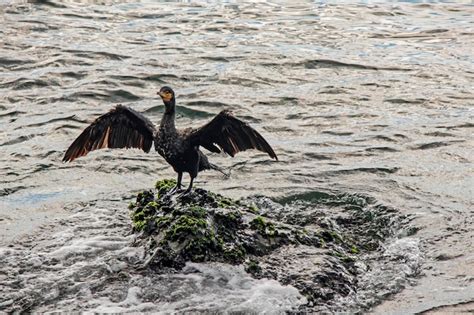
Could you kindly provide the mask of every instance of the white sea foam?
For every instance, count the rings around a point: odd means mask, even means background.
[[[423,257],[420,247],[420,242],[418,238],[404,238],[395,240],[393,243],[390,243],[385,252],[384,255],[390,259],[393,260],[397,259],[403,261],[402,267],[401,271],[402,271],[408,276],[412,276],[419,272],[421,265]]]
[[[368,255],[364,260],[371,263],[371,268],[367,270],[367,264],[360,262],[358,266],[363,271],[358,279],[359,283],[359,288],[357,295],[351,294],[337,302],[342,305],[350,305],[359,300],[365,300],[365,305],[375,305],[380,301],[397,292],[409,284],[412,280],[419,272],[423,262],[423,256],[420,247],[420,241],[416,238],[403,238],[396,239],[389,243],[385,249],[381,252],[374,252]]]
[[[142,277],[134,277],[132,281],[136,286],[129,287],[126,297],[122,300],[113,302],[108,298],[102,298],[91,300],[88,304],[90,312],[159,311],[164,313],[175,312],[198,312],[202,311],[235,312],[270,314],[282,313],[305,303],[306,299],[292,286],[283,286],[274,280],[262,279],[258,280],[252,278],[240,267],[222,264],[204,264],[188,263],[184,270],[185,274],[168,275],[157,278],[162,281],[157,281],[154,285],[164,286],[169,285],[169,296],[161,296],[153,302],[147,301],[146,298],[153,289],[153,284],[150,286],[149,280]]]
[[[186,312],[201,311],[279,313],[293,309],[305,303],[306,299],[294,287],[284,286],[273,280],[252,278],[241,267],[222,264],[204,264],[188,263],[182,272],[174,274],[160,274],[150,271],[139,271],[134,265],[143,258],[143,248],[130,246],[134,238],[130,233],[128,214],[110,209],[87,207],[56,225],[56,232],[49,231],[50,235],[31,239],[32,248],[28,250],[28,242],[17,248],[0,248],[0,264],[3,270],[0,275],[1,289],[0,305],[8,311],[62,312],[79,311],[90,313],[152,312]]]

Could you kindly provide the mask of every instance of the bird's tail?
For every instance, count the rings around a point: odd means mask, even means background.
[[[225,170],[218,166],[214,164],[210,163],[209,164],[211,169],[214,170],[215,170],[221,173],[226,177],[224,178],[229,178],[231,174],[229,170],[229,172],[226,172]]]

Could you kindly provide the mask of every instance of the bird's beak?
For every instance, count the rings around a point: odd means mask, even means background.
[[[161,92],[161,91],[157,93],[161,97],[164,102],[168,102],[172,99],[172,95],[171,94],[166,92]]]

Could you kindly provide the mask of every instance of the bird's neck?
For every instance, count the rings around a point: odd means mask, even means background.
[[[164,102],[165,107],[165,111],[162,118],[161,122],[160,127],[161,128],[168,130],[168,131],[175,130],[175,101],[173,98],[172,100],[168,102]]]

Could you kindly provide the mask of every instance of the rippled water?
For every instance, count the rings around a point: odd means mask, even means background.
[[[60,287],[36,310],[78,309],[77,291],[91,292],[90,310],[116,310],[145,311],[162,304],[142,306],[143,288],[150,278],[127,279],[105,289],[104,300],[97,300],[93,283],[107,274],[108,262],[105,256],[120,257],[116,250],[130,253],[122,259],[134,259],[134,252],[123,249],[129,241],[125,200],[135,191],[152,186],[156,179],[176,176],[159,156],[138,151],[97,151],[68,165],[60,162],[65,149],[87,124],[117,103],[123,103],[145,113],[153,121],[158,122],[163,108],[155,93],[164,84],[172,86],[178,95],[178,126],[200,125],[222,109],[230,109],[261,131],[277,152],[280,162],[272,162],[263,154],[248,151],[233,158],[210,154],[212,162],[233,170],[229,181],[212,172],[201,173],[196,184],[236,198],[256,193],[274,197],[290,197],[307,191],[330,191],[365,194],[414,218],[412,224],[421,229],[402,251],[421,250],[425,260],[421,277],[395,297],[376,308],[375,312],[411,312],[473,300],[474,293],[473,218],[473,156],[474,8],[471,1],[452,3],[428,3],[380,2],[341,5],[321,2],[193,3],[105,1],[101,4],[87,1],[61,2],[40,1],[24,2],[0,1],[0,191],[1,259],[4,266],[0,278],[9,281],[1,290],[20,294],[26,306],[37,304],[39,294],[51,283],[65,281],[64,288],[75,285],[74,301]],[[202,278],[180,275],[169,283],[168,292],[179,292],[167,302],[169,309],[187,310],[179,301],[186,299],[222,311],[223,305],[210,305],[223,296],[234,297],[237,310],[252,309],[256,297],[271,306],[282,300],[295,307],[304,302],[293,288],[248,278],[243,271],[198,265]],[[192,286],[220,295],[206,301],[190,292]],[[79,252],[89,258],[83,261],[70,258]],[[219,277],[230,283],[223,292]],[[38,285],[24,286],[31,279]],[[17,260],[29,265],[15,266]],[[13,279],[9,272],[19,272]]]

